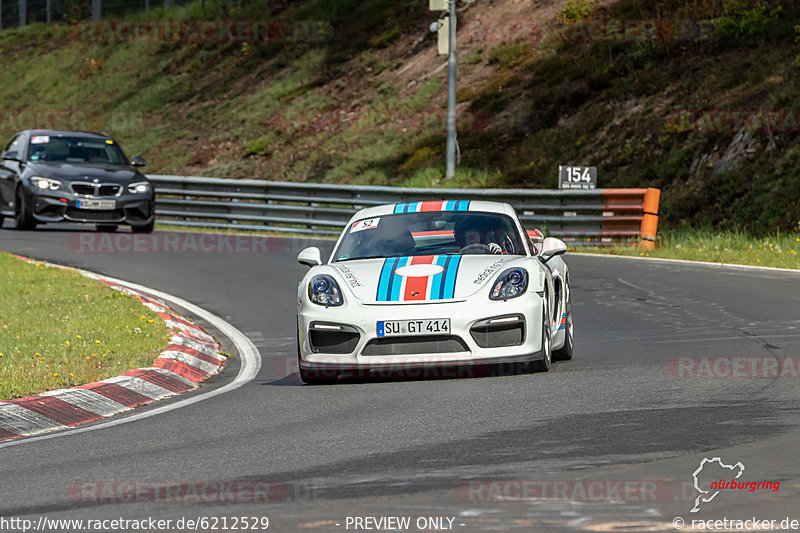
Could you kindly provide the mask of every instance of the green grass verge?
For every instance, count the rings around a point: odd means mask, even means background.
[[[675,259],[795,269],[800,269],[800,236],[792,234],[777,234],[766,237],[758,237],[738,232],[713,232],[708,230],[698,231],[674,230],[659,233],[654,250],[644,251],[636,247],[612,247],[601,249],[590,249],[586,247],[577,247],[572,249],[580,252]]]
[[[76,272],[46,267],[41,263],[29,263],[5,253],[0,253],[0,329],[0,401],[91,382],[118,375],[130,369],[148,366],[170,341],[165,325],[156,314],[145,307],[134,297],[122,294]]]

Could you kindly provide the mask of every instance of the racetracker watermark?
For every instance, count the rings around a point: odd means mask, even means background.
[[[770,379],[778,378],[793,379],[800,379],[800,356],[765,356],[761,357],[747,356],[682,356],[669,359],[666,366],[668,374],[674,378],[731,379],[765,378]]]
[[[127,42],[142,43],[147,42],[170,43],[186,42],[191,43],[226,43],[230,42],[249,43],[266,43],[283,42],[300,43],[321,42],[330,39],[332,35],[331,27],[328,22],[313,20],[301,20],[288,23],[275,20],[103,20],[99,21],[85,21],[81,23],[76,39],[85,42],[95,42],[118,43]]]
[[[160,231],[150,234],[140,234],[124,232],[72,232],[67,237],[68,248],[74,253],[97,254],[118,253],[122,254],[195,253],[207,253],[266,254],[288,252],[298,252],[310,246],[319,245],[319,241],[306,238],[296,238],[280,236],[261,236],[238,234],[181,232]]]
[[[204,504],[279,503],[287,500],[287,489],[284,484],[277,482],[250,481],[88,481],[72,483],[69,488],[69,497],[71,501],[84,505],[129,504],[147,503],[168,504]]]
[[[443,132],[447,130],[448,116],[446,111],[395,112],[371,110],[358,111],[332,110],[328,111],[290,111],[280,114],[273,119],[274,124],[290,133],[311,133],[352,131],[365,132]],[[457,129],[462,132],[478,132],[486,130],[490,123],[490,116],[486,111],[457,111],[456,118]]]
[[[458,498],[466,502],[589,502],[615,503],[651,503],[671,501],[674,493],[672,483],[664,480],[470,480],[461,482],[456,489]]]
[[[34,109],[16,110],[0,109],[0,131],[13,132],[30,129],[85,130],[89,120],[89,115],[86,111],[74,110],[56,110]]]
[[[800,111],[793,110],[681,110],[672,112],[667,119],[667,127],[673,131],[684,132],[700,132],[735,133],[740,131],[782,133],[800,133]]]

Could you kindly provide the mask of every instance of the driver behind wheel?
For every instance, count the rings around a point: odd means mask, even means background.
[[[460,252],[467,252],[471,251],[478,252],[487,252],[493,254],[502,254],[503,250],[501,246],[492,240],[490,236],[494,232],[485,231],[486,244],[481,237],[481,227],[480,220],[476,221],[475,217],[465,217],[456,223],[454,229],[454,240]]]

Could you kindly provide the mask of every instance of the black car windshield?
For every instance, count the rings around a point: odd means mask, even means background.
[[[128,163],[124,154],[114,141],[109,139],[82,137],[35,135],[29,140],[28,155],[28,160],[34,162],[47,162],[88,163],[124,165]]]
[[[457,211],[428,211],[388,215],[358,220],[347,229],[333,257],[335,261],[342,261],[378,257],[398,257],[453,254],[499,254],[526,255],[517,226],[509,216],[500,213]]]

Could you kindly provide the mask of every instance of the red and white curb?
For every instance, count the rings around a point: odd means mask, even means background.
[[[94,278],[115,290],[137,297],[145,306],[158,313],[165,322],[171,337],[170,344],[159,355],[150,367],[131,370],[119,376],[71,388],[52,391],[29,397],[0,402],[0,442],[78,426],[108,417],[197,388],[199,383],[220,372],[227,358],[219,354],[219,346],[213,338],[192,322],[178,315],[165,303],[107,278],[79,270],[86,276]]]

